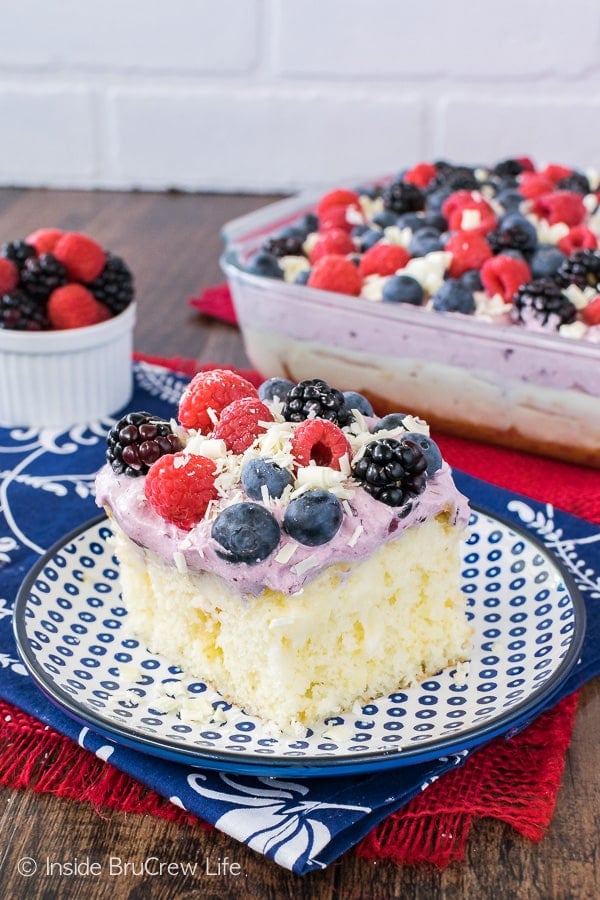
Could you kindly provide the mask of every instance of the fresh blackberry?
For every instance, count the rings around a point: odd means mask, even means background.
[[[278,258],[290,255],[301,256],[305,255],[303,247],[305,237],[300,234],[289,233],[291,234],[276,236],[269,238],[263,243],[262,248],[265,252],[269,253]]]
[[[174,453],[182,449],[181,440],[173,433],[170,423],[146,412],[131,412],[119,420],[110,430],[107,437],[106,459],[117,475],[124,474],[130,477],[145,475],[153,463],[163,455]]]
[[[351,414],[346,405],[344,396],[342,392],[329,386],[326,382],[320,379],[311,379],[302,381],[295,385],[286,396],[282,412],[284,419],[291,422],[300,422],[310,418],[317,417],[331,421],[338,425],[343,426],[351,420]]]
[[[523,167],[522,163],[515,159],[510,158],[501,161],[496,164],[492,170],[494,175],[501,179],[507,178],[511,179],[516,177],[523,171]]]
[[[21,270],[21,286],[32,297],[41,302],[46,302],[53,290],[66,284],[68,280],[67,271],[64,265],[52,254],[47,253],[37,257],[31,257],[26,260]]]
[[[569,324],[575,321],[577,310],[573,303],[563,294],[561,288],[553,278],[539,278],[520,286],[513,297],[511,313],[511,319],[515,322],[525,322],[534,319],[543,326],[549,326],[557,329],[560,325]]]
[[[105,265],[95,280],[86,285],[97,300],[107,306],[113,315],[119,314],[131,303],[134,297],[134,280],[130,270],[121,257],[112,254],[107,252]]]
[[[575,171],[569,175],[557,182],[556,187],[558,189],[586,195],[590,192],[590,185],[587,176],[583,173]]]
[[[401,181],[395,181],[384,187],[382,194],[385,208],[399,215],[408,212],[413,212],[423,210],[425,206],[425,198],[423,192],[415,185]]]
[[[390,438],[382,438],[367,444],[363,455],[354,465],[352,471],[354,477],[362,483],[362,487],[376,499],[390,506],[402,506],[413,497],[421,493],[426,485],[427,458],[415,442],[407,442]]]
[[[50,328],[50,323],[45,310],[45,305],[39,303],[23,291],[15,290],[0,297],[0,329],[7,329],[25,331],[42,331]]]
[[[442,161],[435,163],[437,174],[427,186],[427,193],[434,192],[441,188],[445,188],[451,192],[459,190],[474,190],[479,189],[480,185],[473,169],[467,166],[456,166]]]
[[[36,248],[24,241],[21,240],[3,243],[0,249],[0,256],[4,257],[12,261],[20,271],[28,258],[36,256]]]
[[[596,288],[600,282],[600,251],[589,249],[579,249],[570,254],[561,264],[556,274],[556,279],[561,288],[574,284],[583,289],[589,286]]]

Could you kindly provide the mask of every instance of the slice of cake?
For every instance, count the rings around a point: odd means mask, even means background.
[[[128,414],[108,434],[107,462],[96,478],[97,501],[112,517],[123,599],[132,629],[151,651],[162,654],[189,674],[209,683],[230,702],[287,732],[416,682],[469,657],[470,633],[460,586],[460,548],[469,515],[467,501],[458,491],[425,422],[399,413],[378,419],[363,396],[337,391],[318,379],[296,384],[272,378],[257,389],[234,372],[217,370],[195,376],[181,399],[177,423],[161,421],[144,412]]]

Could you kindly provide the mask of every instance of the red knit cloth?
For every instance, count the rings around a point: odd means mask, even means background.
[[[523,731],[509,740],[500,738],[473,754],[462,768],[447,773],[399,811],[392,814],[357,845],[356,852],[367,859],[390,859],[399,864],[432,863],[440,867],[463,858],[470,825],[475,817],[493,817],[511,824],[519,833],[537,842],[551,820],[575,717],[578,696],[572,695],[544,714]],[[0,701],[0,784],[15,788],[27,788],[105,807],[160,816],[168,819],[209,827],[82,748],[14,707]],[[533,457],[526,454],[436,435],[442,450],[451,465],[479,477],[600,523],[600,472]],[[138,359],[165,365],[188,375],[214,366],[184,359],[164,359],[137,355]],[[218,287],[216,302],[213,290],[210,309],[200,310],[219,318],[233,314],[228,290]],[[246,371],[244,375],[256,384],[261,380],[256,372]],[[199,309],[200,298],[190,302]]]

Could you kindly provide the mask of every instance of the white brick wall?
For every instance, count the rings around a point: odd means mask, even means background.
[[[567,7],[556,0],[505,0],[501,2],[422,0],[408,4],[397,0],[231,0],[104,0],[96,5],[76,0],[22,0],[5,6],[0,31],[0,184],[84,188],[282,191],[323,184],[349,183],[435,157],[476,163],[527,153],[539,160],[600,167],[600,5],[597,0],[571,0]]]

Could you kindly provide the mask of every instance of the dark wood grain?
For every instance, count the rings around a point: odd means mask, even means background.
[[[598,851],[600,822],[600,685],[599,680],[584,688],[554,818],[544,840],[535,846],[501,823],[487,819],[473,824],[465,860],[441,872],[431,867],[398,867],[388,862],[370,863],[350,852],[326,870],[299,879],[219,832],[171,823],[156,817],[120,813],[28,791],[2,790],[0,897],[13,898],[162,898],[261,898],[321,900],[325,898],[388,900],[392,897],[422,900],[454,900],[496,898],[532,900],[596,900],[600,894],[600,861]],[[225,222],[271,201],[271,197],[135,193],[22,191],[0,189],[0,240],[16,239],[43,225],[83,230],[126,259],[136,276],[139,309],[135,349],[153,354],[182,356],[243,366],[248,365],[238,330],[197,315],[185,301],[204,287],[224,279],[217,263],[222,247],[219,229]],[[58,864],[75,858],[100,865],[99,876],[50,874],[45,874],[47,860]],[[144,860],[155,857],[163,863],[198,864],[196,875],[137,874]],[[28,879],[18,873],[18,860],[28,856],[37,860],[39,871]],[[240,875],[217,873],[225,858],[240,865]]]

